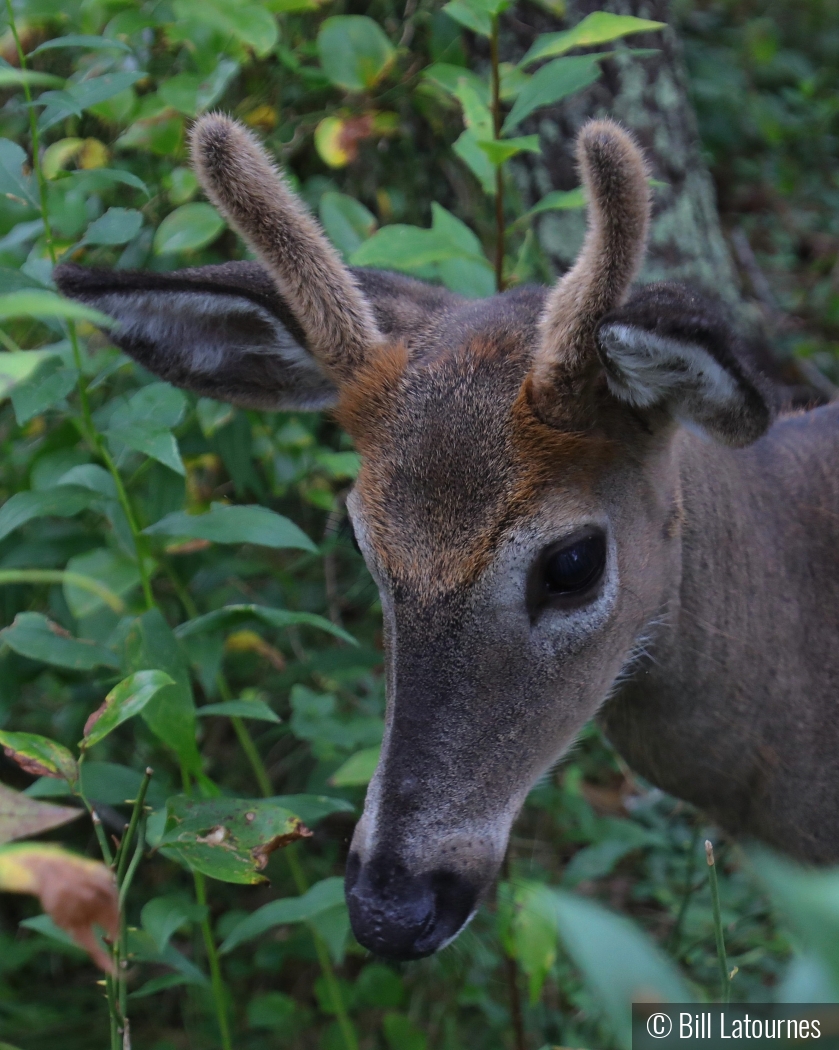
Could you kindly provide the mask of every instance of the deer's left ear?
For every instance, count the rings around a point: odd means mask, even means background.
[[[738,338],[726,320],[724,307],[685,287],[671,283],[642,287],[627,304],[605,316],[597,328],[596,341],[612,395],[638,409],[666,408],[676,420],[698,428],[722,444],[740,448],[753,442],[765,432],[771,421],[771,409],[758,383],[745,366]]]

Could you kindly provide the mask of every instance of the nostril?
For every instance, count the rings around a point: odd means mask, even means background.
[[[377,954],[396,959],[415,959],[432,953],[454,937],[470,916],[477,900],[477,890],[463,878],[451,872],[435,872],[412,876],[399,864],[381,857],[362,865],[356,855],[348,859],[346,883],[347,899],[353,932],[360,943]]]

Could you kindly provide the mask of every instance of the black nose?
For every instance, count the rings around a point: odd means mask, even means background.
[[[410,874],[396,860],[378,856],[362,866],[357,854],[350,854],[346,871],[346,895],[352,929],[358,942],[377,955],[396,960],[414,960],[430,955],[454,937],[472,914],[478,898],[478,889],[456,873],[441,870],[417,875]]]

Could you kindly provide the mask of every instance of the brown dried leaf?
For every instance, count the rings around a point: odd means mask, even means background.
[[[0,849],[0,889],[12,892],[29,893],[38,896],[46,913],[80,945],[104,972],[113,973],[113,965],[109,954],[103,950],[96,937],[94,925],[99,926],[109,938],[115,939],[119,929],[118,892],[113,872],[103,864],[73,854],[59,847],[42,844],[8,846]]]
[[[82,809],[60,806],[44,803],[0,785],[0,845],[18,839],[28,837],[67,823],[79,817],[82,813]]]

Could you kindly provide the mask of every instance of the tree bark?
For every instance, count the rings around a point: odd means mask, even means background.
[[[739,278],[720,225],[712,179],[702,157],[696,121],[689,98],[679,42],[670,24],[663,31],[630,37],[630,44],[614,44],[615,56],[603,62],[603,77],[588,89],[535,115],[520,133],[540,133],[543,155],[524,154],[515,160],[513,172],[524,203],[530,207],[552,189],[570,189],[579,183],[573,156],[574,139],[581,125],[590,117],[610,115],[632,131],[645,150],[654,178],[664,184],[654,189],[654,212],[649,251],[641,281],[684,280],[722,297],[744,320],[752,311],[743,303]],[[560,20],[522,1],[504,17],[503,59],[518,61],[538,34],[568,28],[596,9],[667,22],[669,3],[659,0],[570,0],[567,17]],[[585,221],[581,212],[553,212],[539,218],[539,242],[559,273],[572,263],[582,239]],[[634,49],[658,48],[655,55],[633,57]]]

